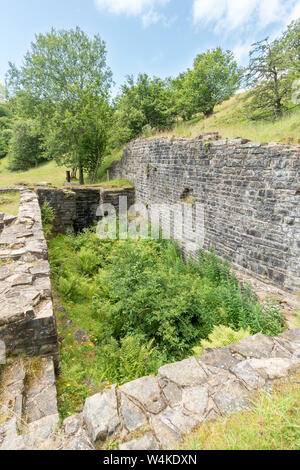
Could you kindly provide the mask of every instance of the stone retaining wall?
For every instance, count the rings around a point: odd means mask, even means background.
[[[195,139],[172,138],[138,139],[130,143],[124,152],[122,159],[111,166],[110,173],[111,178],[125,178],[131,181],[135,186],[137,202],[143,203],[151,213],[151,207],[156,204],[181,204],[183,209],[193,201],[198,207],[202,204],[204,208],[204,249],[209,250],[213,245],[218,255],[230,260],[235,266],[246,270],[255,276],[291,291],[300,290],[300,146],[290,146],[278,144],[261,144],[248,142],[241,139],[208,141],[200,137]],[[184,227],[183,234],[177,237],[185,253],[196,253],[190,249],[192,241],[197,246],[202,220],[197,220],[196,226]],[[162,211],[161,225],[164,230],[169,222],[167,212]],[[177,228],[173,221],[171,225],[171,233]]]
[[[168,364],[160,368],[156,377],[144,377],[117,388],[113,386],[101,393],[87,399],[81,419],[81,427],[86,425],[87,435],[95,446],[110,437],[116,441],[121,440],[120,450],[149,450],[175,448],[185,435],[202,422],[236,411],[249,408],[249,397],[259,389],[271,390],[274,382],[289,375],[300,363],[300,329],[287,331],[273,339],[259,333],[227,347],[209,349],[198,359],[193,357],[174,364]],[[131,437],[137,434],[141,435],[138,439]],[[79,416],[76,421],[80,422]]]
[[[116,385],[108,386],[103,392],[88,398],[85,403],[83,412],[65,419],[60,429],[57,429],[58,417],[52,362],[44,362],[43,372],[25,393],[25,400],[23,406],[20,397],[24,392],[25,374],[19,364],[16,373],[12,370],[7,371],[16,378],[8,377],[10,385],[8,392],[12,394],[14,400],[9,399],[9,407],[14,408],[16,416],[5,423],[0,430],[0,449],[36,449],[92,450],[97,448],[108,447],[111,440],[118,444],[120,450],[145,450],[176,449],[187,433],[191,431],[203,422],[241,410],[247,410],[250,406],[250,398],[260,389],[271,391],[274,383],[287,378],[292,379],[293,370],[299,370],[300,358],[300,328],[285,332],[274,338],[259,334],[242,340],[230,346],[205,350],[200,358],[191,357],[180,362],[166,365],[159,369],[157,376],[144,377],[117,387]],[[25,431],[20,435],[17,430],[17,417],[23,416],[26,422]],[[1,447],[1,430],[4,440]]]
[[[119,207],[119,196],[126,196],[128,201],[129,206],[134,203],[135,195],[134,188],[130,187],[118,188],[88,187],[79,187],[73,186],[72,189],[62,189],[38,187],[37,192],[41,206],[47,200],[55,211],[56,217],[53,225],[54,233],[68,233],[81,231],[96,224],[100,217],[96,214],[99,204],[112,204],[118,213]]]
[[[48,256],[47,246],[42,227],[40,208],[36,194],[23,187],[20,191],[20,204],[18,216],[7,219],[0,238],[0,292],[1,296],[0,303],[0,340],[4,341],[7,353],[13,355],[22,354],[52,356],[58,365],[58,349],[56,323],[53,310],[50,277],[50,267],[47,260]]]

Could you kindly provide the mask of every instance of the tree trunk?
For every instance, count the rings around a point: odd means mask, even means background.
[[[210,117],[213,113],[214,112],[214,108],[210,109],[204,112],[204,114],[205,118],[206,118]]]
[[[84,185],[84,175],[82,166],[80,164],[79,169],[79,183],[80,185]]]
[[[77,173],[77,168],[73,168],[72,171],[71,175],[71,179],[76,179]]]

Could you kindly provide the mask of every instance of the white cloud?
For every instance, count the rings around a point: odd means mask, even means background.
[[[233,52],[236,59],[239,63],[242,63],[246,61],[246,59],[248,59],[252,44],[256,41],[253,40],[248,40],[244,42],[240,42],[233,48]]]
[[[111,13],[116,14],[124,14],[134,16],[138,16],[152,13],[152,18],[154,14],[154,7],[162,6],[169,2],[169,0],[95,0],[96,5],[99,9],[106,10]]]
[[[231,31],[242,27],[247,28],[254,27],[255,29],[259,28],[263,28],[273,23],[288,23],[299,16],[300,4],[300,0],[209,0],[194,0],[193,7],[193,15],[195,23],[214,23],[216,32]]]
[[[162,15],[155,10],[151,9],[142,16],[142,20],[144,27],[147,27],[152,24],[155,24],[164,19],[164,15]]]

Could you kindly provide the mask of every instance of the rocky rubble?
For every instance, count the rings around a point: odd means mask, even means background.
[[[19,359],[7,365],[2,373],[1,380],[0,403],[0,415],[2,442],[0,440],[0,450],[26,450],[31,449],[36,450],[50,447],[52,443],[52,439],[59,422],[54,366],[53,360],[49,358],[41,358],[39,361],[39,370],[34,378],[30,378],[30,370],[26,370],[26,361]]]

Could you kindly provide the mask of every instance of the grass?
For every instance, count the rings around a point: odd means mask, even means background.
[[[178,447],[183,450],[300,450],[300,367],[298,370],[287,379],[276,384],[272,393],[264,391],[259,392],[256,397],[252,399],[252,406],[250,411],[239,412],[229,416],[223,417],[211,422],[201,424],[198,429],[186,436],[185,441]]]
[[[190,137],[194,137],[205,132],[218,132],[222,137],[227,138],[243,137],[255,142],[280,142],[288,144],[300,144],[300,133],[299,129],[300,115],[300,107],[296,108],[288,114],[274,122],[270,120],[259,120],[255,121],[248,119],[245,104],[247,100],[248,93],[244,92],[236,95],[216,107],[213,115],[205,120],[202,114],[195,117],[191,120],[186,122],[178,121],[170,131],[155,133],[152,137],[172,135]],[[0,160],[0,187],[4,187],[15,184],[23,183],[33,185],[42,181],[49,181],[53,186],[61,187],[65,180],[65,172],[67,168],[60,167],[53,161],[41,165],[37,168],[34,168],[27,171],[11,172],[8,168],[8,157]],[[104,183],[110,187],[115,187],[112,182],[106,182],[107,178],[107,171],[113,162],[120,160],[126,145],[125,145],[106,156],[98,172],[98,181]]]
[[[14,192],[0,193],[0,212],[11,215],[18,215],[19,205],[20,195],[18,190]]]
[[[0,162],[0,187],[5,187],[13,185],[17,185],[22,183],[32,185],[36,184],[39,182],[46,181],[52,183],[53,186],[61,187],[65,180],[65,173],[66,169],[60,167],[53,161],[43,164],[36,168],[33,168],[27,171],[13,172],[8,169],[8,157],[4,157]]]
[[[58,407],[61,419],[63,419],[74,414],[82,411],[83,404],[86,398],[103,390],[105,387],[100,385],[103,381],[100,374],[97,356],[95,352],[94,338],[90,335],[90,341],[86,343],[80,343],[75,340],[75,334],[78,327],[74,324],[71,328],[66,322],[66,314],[57,307],[57,299],[55,295],[56,300],[54,303],[56,306],[55,312],[60,343],[60,350],[61,370],[56,382],[58,395]],[[68,305],[74,316],[80,315],[79,309],[85,315],[89,309],[89,305],[84,305],[84,310],[82,310],[82,304],[78,306],[78,314]],[[78,323],[83,324],[79,321]]]
[[[179,121],[171,131],[156,134],[156,136],[171,135],[190,137],[195,137],[200,134],[210,132],[218,132],[224,138],[233,138],[240,137],[248,139],[254,142],[280,142],[290,144],[300,144],[300,132],[299,128],[300,116],[300,106],[276,121],[266,120],[261,120],[253,121],[248,119],[245,105],[248,93],[246,92],[234,96],[216,107],[214,113],[211,117],[204,119],[203,115],[198,116],[187,122]]]
[[[126,145],[125,145],[120,148],[116,150],[115,150],[110,154],[106,156],[98,172],[98,179],[101,183],[107,180],[107,170],[109,169],[113,162],[120,160],[121,158]]]
[[[117,188],[130,187],[134,187],[134,185],[129,181],[125,179],[114,179],[114,180],[103,182],[101,182],[101,187],[108,188]]]
[[[10,186],[23,184],[34,185],[40,182],[45,181],[49,182],[55,187],[62,187],[65,180],[66,170],[68,169],[59,166],[53,161],[41,165],[37,168],[33,168],[27,171],[13,172],[8,169],[8,157],[4,157],[0,162],[0,188]],[[129,186],[133,186],[128,180],[120,179],[106,181],[107,176],[106,171],[114,160],[120,159],[123,149],[108,156],[104,162],[99,172],[98,179],[101,183],[101,186],[109,188],[120,188]],[[99,181],[98,183],[89,185],[87,186],[99,186]],[[1,206],[0,211],[2,211]]]

